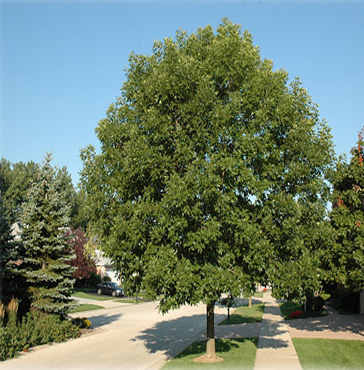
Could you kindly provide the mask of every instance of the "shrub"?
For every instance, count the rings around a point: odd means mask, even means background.
[[[91,287],[95,287],[102,282],[101,277],[101,276],[95,273],[92,273],[89,280],[88,279],[88,283],[87,285]]]
[[[21,346],[18,342],[16,337],[5,327],[0,327],[0,361],[3,361],[7,359],[7,358],[11,358],[15,356],[18,352],[19,351]]]
[[[6,308],[6,312],[8,317],[8,321],[7,326],[9,327],[13,330],[15,330],[17,325],[17,316],[19,304],[19,300],[13,297],[9,303]]]
[[[314,297],[307,299],[307,310],[311,312],[316,312],[320,311],[323,307],[325,303],[325,300],[320,296],[316,296],[318,297]]]
[[[82,329],[84,328],[88,329],[91,325],[91,323],[88,319],[84,317],[85,318],[81,318],[77,317],[79,318],[74,318],[72,321],[73,324]]]
[[[80,331],[80,329],[67,320],[61,320],[59,316],[55,315],[50,315],[34,311],[24,316],[21,323],[10,324],[10,320],[6,327],[0,328],[0,360],[4,360],[16,356],[18,352],[35,346],[55,342],[61,342],[71,338],[78,338]]]
[[[293,312],[288,316],[291,318],[297,318],[301,316],[303,312],[298,310]]]
[[[109,276],[105,275],[103,278],[103,280],[104,282],[111,281],[111,278]]]

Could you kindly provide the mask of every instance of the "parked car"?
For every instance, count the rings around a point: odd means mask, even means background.
[[[104,294],[111,295],[114,297],[123,297],[124,295],[124,290],[120,287],[114,282],[104,282],[102,283],[97,285],[97,294],[99,295]]]

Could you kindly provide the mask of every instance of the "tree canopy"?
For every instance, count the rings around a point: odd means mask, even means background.
[[[105,250],[131,287],[136,279],[154,298],[161,294],[160,309],[162,313],[185,304],[196,304],[202,301],[207,304],[208,342],[212,340],[211,323],[214,305],[223,292],[234,298],[257,282],[266,282],[274,276],[277,288],[283,284],[277,273],[268,277],[268,272],[278,272],[280,262],[285,265],[290,259],[292,247],[301,256],[299,234],[304,227],[291,233],[293,223],[305,220],[305,225],[314,225],[322,220],[327,189],[324,179],[325,173],[332,160],[331,137],[326,123],[320,120],[317,108],[297,78],[289,84],[287,71],[273,69],[272,62],[261,58],[259,49],[253,45],[252,36],[247,32],[241,33],[240,27],[225,18],[215,34],[210,25],[190,35],[178,30],[175,39],[165,38],[163,42],[155,42],[152,55],[131,54],[126,78],[119,98],[110,107],[105,118],[100,121],[96,130],[102,148],[99,154],[91,145],[83,151],[82,182],[90,203],[92,226]],[[214,357],[212,341],[207,353]],[[315,246],[315,235],[307,236]]]
[[[19,221],[23,204],[32,185],[37,179],[40,168],[40,164],[33,162],[34,161],[12,163],[3,157],[0,162],[0,190],[3,200],[4,213],[10,224],[11,225]],[[56,170],[56,176],[59,180],[64,191],[68,205],[71,207],[71,226],[76,229],[81,226],[86,231],[88,220],[85,194],[81,191],[77,191],[73,185],[71,177],[66,166],[59,169]]]

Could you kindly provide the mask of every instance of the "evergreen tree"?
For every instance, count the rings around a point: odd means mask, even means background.
[[[66,195],[56,171],[51,165],[51,155],[47,154],[40,169],[38,178],[33,184],[23,205],[22,224],[22,241],[24,245],[24,258],[25,274],[29,288],[29,294],[31,301],[31,307],[43,312],[57,314],[64,317],[72,304],[70,294],[73,281],[72,276],[73,268],[68,264],[73,257],[66,235],[68,230],[70,209],[66,201]]]
[[[8,222],[3,204],[2,194],[0,192],[0,301],[7,305],[13,296],[16,298],[23,298],[24,288],[24,280],[20,272],[21,256],[21,244],[15,241],[14,237],[11,233],[11,228]]]
[[[335,231],[335,242],[328,251],[327,256],[331,280],[349,289],[358,291],[363,289],[364,285],[364,179],[364,167],[363,163],[364,149],[364,128],[359,134],[357,146],[351,149],[351,160],[348,162],[343,159],[338,163],[333,178],[333,205],[331,215],[331,219],[332,225]]]
[[[306,225],[321,221],[321,198],[326,190],[324,179],[325,171],[332,158],[331,139],[327,125],[319,119],[317,109],[297,79],[288,85],[288,74],[283,70],[274,71],[271,60],[262,60],[249,32],[241,34],[239,26],[225,19],[215,35],[210,25],[189,36],[180,30],[174,40],[167,38],[162,42],[156,42],[151,56],[132,54],[121,96],[108,110],[107,117],[99,122],[97,134],[102,146],[100,155],[91,146],[83,152],[84,167],[82,177],[90,205],[92,229],[130,287],[137,281],[154,297],[163,294],[159,309],[164,312],[185,304],[196,304],[203,300],[207,306],[207,357],[214,358],[214,305],[223,292],[234,298],[245,289],[251,290],[253,282],[267,282],[267,272],[275,269],[276,261],[289,261],[291,245],[299,239],[290,235],[291,222],[283,222],[295,210],[294,203],[301,204],[300,213]],[[319,217],[310,220],[316,206],[320,209]],[[278,227],[271,233],[269,219]],[[303,204],[313,205],[307,211],[303,211]],[[279,230],[284,232],[285,238],[279,238]],[[277,286],[280,276],[275,276]]]

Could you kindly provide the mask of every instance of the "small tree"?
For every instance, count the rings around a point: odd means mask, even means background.
[[[72,305],[70,297],[71,287],[73,282],[72,277],[73,268],[68,264],[73,258],[66,236],[69,219],[69,208],[65,199],[65,193],[56,175],[56,171],[51,165],[51,155],[47,154],[41,167],[37,181],[33,183],[23,207],[22,221],[22,239],[24,246],[24,256],[25,276],[30,287],[29,292],[32,307],[43,312],[56,314],[64,317]]]
[[[364,176],[364,166],[363,162],[364,150],[364,128],[358,135],[357,147],[351,149],[351,158],[348,163],[342,158],[337,165],[333,178],[333,204],[331,214],[331,222],[335,232],[335,242],[328,251],[329,261],[329,269],[332,280],[351,290],[361,291],[364,286]]]
[[[273,207],[276,222],[284,218],[294,201],[312,198],[316,202],[322,193],[325,166],[331,161],[331,142],[327,125],[319,120],[317,109],[297,79],[289,85],[286,71],[273,71],[272,61],[262,60],[247,31],[241,36],[240,27],[225,19],[215,35],[210,25],[189,36],[183,31],[178,32],[175,41],[169,38],[155,43],[152,56],[132,54],[121,98],[111,105],[106,118],[100,121],[97,132],[101,145],[100,155],[91,146],[82,153],[84,165],[82,177],[90,205],[91,225],[114,264],[123,274],[127,286],[131,286],[136,276],[152,297],[163,296],[159,308],[163,312],[188,304],[206,303],[207,321],[207,357],[215,360],[214,305],[223,292],[232,298],[239,296],[241,291],[250,290],[255,282],[266,282],[271,260],[277,256],[283,259],[276,231],[270,234],[268,223],[270,215],[264,212],[266,207]],[[289,255],[290,244],[284,239],[283,247]],[[290,224],[280,225],[288,236]],[[286,193],[288,202],[278,204]]]
[[[74,253],[76,257],[70,263],[75,269],[72,276],[82,284],[86,284],[88,279],[90,279],[91,275],[96,273],[96,267],[95,263],[91,257],[87,255],[84,247],[89,241],[82,229],[78,229],[71,232],[69,241]]]

